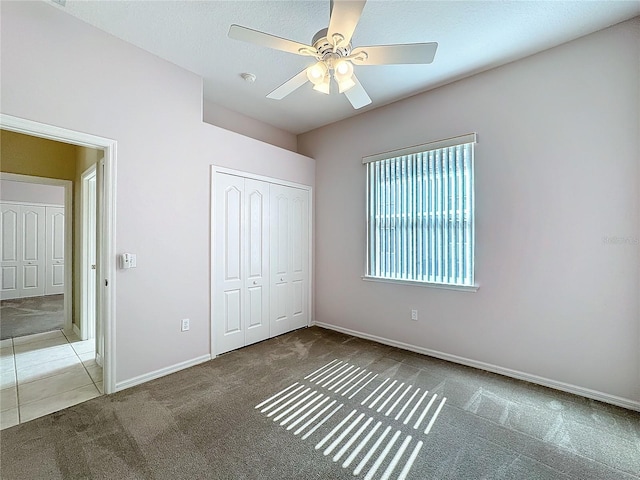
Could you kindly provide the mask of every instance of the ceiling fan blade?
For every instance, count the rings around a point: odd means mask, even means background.
[[[229,38],[259,45],[274,49],[296,54],[314,56],[318,53],[314,47],[290,40],[282,38],[269,34],[233,24],[230,28],[228,34]]]
[[[376,65],[399,64],[429,64],[433,62],[438,45],[436,42],[427,43],[405,44],[372,46],[355,48],[351,54],[353,63],[359,65]],[[357,57],[360,52],[365,52],[366,56]],[[366,58],[363,61],[362,57]]]
[[[267,99],[268,98],[279,100],[285,97],[303,85],[308,81],[307,73],[306,69],[305,69],[278,87],[267,95]]]
[[[354,108],[354,109],[358,109],[370,104],[372,101],[355,75],[353,75],[351,79],[355,82],[355,86],[344,92],[345,95],[348,99]]]
[[[331,41],[334,34],[339,35],[343,38],[338,44],[338,46],[345,46],[349,44],[366,2],[366,0],[331,0],[331,15],[327,33],[327,38]]]

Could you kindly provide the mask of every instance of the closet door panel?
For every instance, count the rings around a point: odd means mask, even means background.
[[[307,326],[309,321],[308,312],[309,262],[309,206],[308,191],[291,187],[290,192],[290,202],[291,206],[290,217],[290,261],[291,267],[290,280],[292,288],[291,297],[291,330]]]
[[[248,288],[247,291],[247,313],[248,311],[247,326],[248,330],[247,337],[249,337],[249,331],[253,334],[255,330],[266,325],[267,329],[266,335],[268,339],[268,315],[266,320],[263,310],[264,299],[263,292],[263,287],[259,286],[258,287]],[[246,344],[254,343],[265,338],[254,338],[251,340],[247,339]]]
[[[45,295],[64,293],[64,272],[65,268],[64,249],[65,231],[64,233],[65,215],[64,208],[60,207],[46,207],[46,276]]]
[[[11,204],[2,204],[0,214],[0,238],[1,242],[0,247],[0,268],[1,272],[0,281],[0,298],[5,299],[18,298],[20,295],[19,286],[22,282],[21,276],[23,271],[20,265],[21,251],[21,223],[20,206]]]
[[[21,266],[22,268],[22,284],[19,285],[21,297],[43,296],[45,292],[45,270],[46,266],[45,253],[45,207],[25,205],[21,206],[22,228],[21,236],[22,250]]]
[[[298,317],[304,313],[305,304],[304,297],[305,297],[304,292],[305,287],[303,281],[299,280],[294,280],[292,283],[292,300],[291,298],[292,306],[292,318]]]
[[[219,174],[215,176],[214,193],[214,260],[213,337],[216,353],[222,353],[242,347],[245,343],[245,338],[243,320],[244,285],[243,270],[244,266],[242,238],[244,215],[243,207],[244,179],[235,176]]]
[[[269,215],[269,183],[250,179],[245,179],[244,183],[246,214],[245,242],[244,254],[246,260],[246,279],[245,286],[246,294],[245,301],[247,316],[246,322],[247,326],[245,341],[246,345],[269,338]]]
[[[288,187],[272,184],[270,188],[270,251],[271,275],[270,336],[276,336],[291,330],[291,305],[290,264],[291,259],[290,252],[290,192]]]
[[[224,334],[229,335],[241,332],[242,328],[241,315],[241,289],[234,289],[232,290],[228,290],[224,292]]]

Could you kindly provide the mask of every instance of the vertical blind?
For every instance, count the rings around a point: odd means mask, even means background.
[[[456,138],[466,142],[455,144],[456,139],[424,145],[425,150],[381,159],[379,154],[363,161],[367,166],[367,276],[390,279],[405,280],[451,285],[474,286],[474,209],[473,146],[475,142],[475,134]],[[416,146],[400,152],[415,150]],[[443,144],[448,146],[438,148],[432,148]]]

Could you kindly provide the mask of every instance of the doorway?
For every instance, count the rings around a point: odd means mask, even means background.
[[[0,173],[1,192],[0,198],[2,242],[0,260],[0,291],[2,318],[0,325],[0,336],[2,340],[47,332],[58,329],[71,330],[72,319],[71,312],[71,224],[69,215],[71,211],[72,181],[8,173]]]
[[[74,145],[102,150],[104,154],[103,159],[96,167],[96,232],[96,251],[95,262],[89,265],[95,265],[95,283],[96,323],[95,336],[102,347],[99,351],[103,365],[103,385],[104,393],[111,393],[115,391],[115,315],[115,263],[111,261],[115,256],[115,182],[117,141],[7,115],[0,113],[0,126],[5,130]]]

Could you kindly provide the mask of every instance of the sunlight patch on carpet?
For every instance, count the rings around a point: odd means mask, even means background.
[[[364,480],[396,478],[400,480],[407,478],[416,459],[444,406],[446,399],[421,388],[389,378],[380,378],[378,374],[361,367],[335,359],[258,404],[255,408],[304,441],[320,431],[316,439],[315,450],[347,469],[353,468],[353,475],[364,474]],[[364,390],[368,386],[374,390]]]

